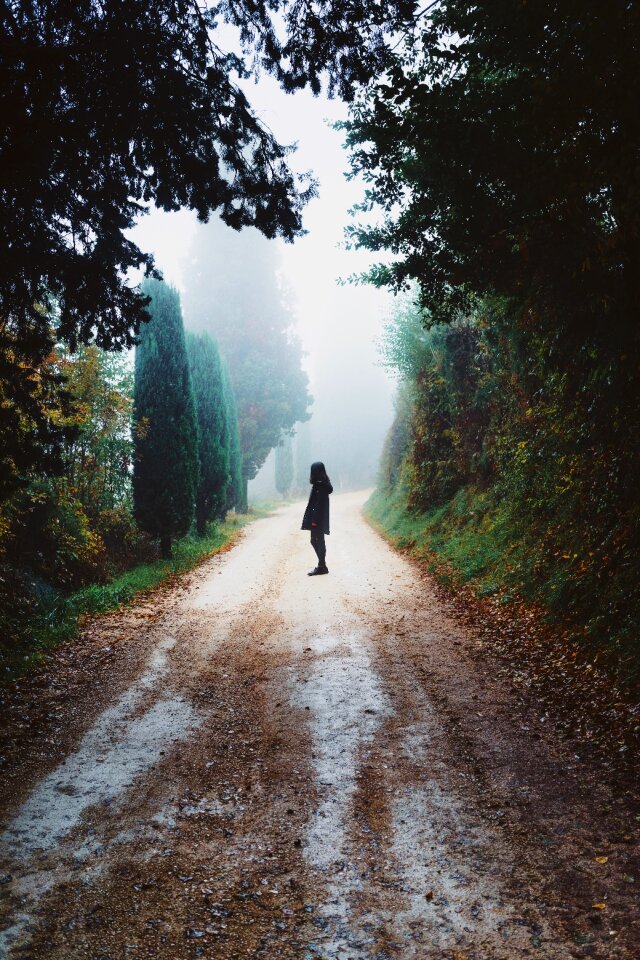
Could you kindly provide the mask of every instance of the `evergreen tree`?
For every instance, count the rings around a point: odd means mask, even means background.
[[[246,497],[246,487],[243,474],[243,466],[237,408],[234,392],[226,362],[222,358],[221,362],[227,422],[230,478],[227,494],[227,509],[236,508],[245,513],[248,507]]]
[[[228,488],[230,481],[229,454],[229,423],[220,356],[215,341],[206,333],[200,335],[189,332],[186,337],[187,353],[195,399],[199,431],[199,456],[200,474],[196,497],[196,526],[199,534],[204,534],[207,522],[215,518],[223,518],[226,511]]]
[[[286,498],[290,494],[294,476],[292,439],[290,435],[285,435],[275,450],[275,482],[276,488],[282,497]]]
[[[311,399],[308,393],[308,378],[302,367],[302,350],[293,330],[294,319],[278,276],[279,266],[277,248],[255,230],[233,231],[219,220],[214,219],[199,228],[193,243],[185,308],[189,328],[210,331],[215,337],[222,355],[227,360],[237,406],[244,479],[241,508],[246,509],[246,487],[249,480],[253,479],[283,434],[291,430],[295,423],[307,420]]]
[[[151,298],[149,306],[150,320],[142,329],[135,359],[134,410],[135,450],[133,485],[135,517],[140,527],[160,540],[163,557],[170,556],[172,538],[186,534],[193,520],[195,499],[199,476],[198,453],[198,431],[193,391],[188,363],[179,297],[177,291],[159,280],[149,279],[143,283],[143,293]]]
[[[639,250],[640,196],[637,174],[640,134],[638,125],[640,13],[637,3],[588,1],[580,3],[443,0],[431,6],[420,30],[408,33],[398,45],[393,66],[360,96],[345,127],[355,173],[362,173],[367,183],[365,224],[352,228],[352,239],[368,249],[398,254],[370,270],[372,280],[402,289],[414,277],[431,320],[451,321],[470,312],[478,298],[499,297],[509,302],[513,342],[523,342],[527,365],[541,335],[549,371],[566,374],[592,417],[616,377],[630,408],[640,392],[637,364],[625,361],[640,350],[636,307],[640,298]],[[605,431],[613,418],[605,403],[602,417]],[[385,216],[370,218],[367,213],[378,203]]]

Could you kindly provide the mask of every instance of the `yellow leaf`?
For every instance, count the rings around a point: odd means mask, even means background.
[[[595,909],[602,910],[606,909],[606,904],[604,903],[595,903],[591,906]]]
[[[608,861],[608,857],[606,856],[598,856],[594,858],[596,863],[602,864],[606,864]]]

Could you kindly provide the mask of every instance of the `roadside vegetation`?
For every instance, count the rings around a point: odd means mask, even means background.
[[[142,2],[41,5],[16,0],[2,23],[4,46],[2,101],[8,125],[0,163],[5,217],[0,268],[0,654],[29,648],[33,611],[94,584],[106,584],[141,563],[153,562],[197,526],[201,532],[227,508],[247,509],[247,483],[282,440],[278,476],[283,490],[292,484],[286,437],[307,418],[310,397],[271,238],[292,241],[304,234],[302,210],[318,189],[312,175],[296,175],[288,163],[290,148],[278,143],[240,88],[250,73],[268,72],[285,91],[326,89],[350,105],[343,130],[354,176],[363,178],[362,222],[350,226],[348,242],[380,257],[362,279],[407,295],[389,331],[386,357],[402,379],[398,410],[383,459],[378,518],[443,559],[478,590],[533,598],[624,678],[637,677],[640,552],[640,324],[640,203],[638,102],[640,98],[640,7],[625,0],[540,1],[332,2],[204,6],[157,0],[152,31]],[[205,225],[190,253],[191,277],[184,294],[192,329],[212,336],[186,344],[178,295],[161,284],[150,253],[138,249],[128,231],[152,203],[167,212],[189,207]],[[241,40],[237,51],[221,56],[215,32],[228,29]],[[139,343],[134,385],[123,351]],[[147,282],[133,288],[130,270],[143,268]]]
[[[584,649],[627,679],[637,678],[639,665],[640,575],[640,329],[638,325],[640,205],[637,174],[639,11],[626,3],[564,3],[476,3],[442,0],[396,45],[390,67],[358,96],[344,124],[354,172],[365,178],[364,221],[351,227],[352,243],[384,255],[366,278],[404,294],[383,349],[402,382],[396,419],[383,458],[380,492],[372,505],[373,514],[401,540],[445,563],[454,576],[507,599],[516,594],[537,604],[553,622],[566,624]]]
[[[534,605],[548,623],[555,623],[593,658],[612,667],[620,680],[633,683],[638,680],[637,624],[640,618],[640,597],[637,590],[640,519],[637,507],[636,462],[632,423],[627,424],[627,444],[620,444],[623,427],[604,429],[567,387],[567,376],[544,377],[531,362],[526,371],[514,363],[506,338],[499,338],[482,308],[465,319],[445,325],[427,325],[422,308],[409,296],[398,308],[388,327],[383,348],[387,362],[400,376],[395,418],[382,455],[378,488],[368,504],[369,517],[399,546],[424,561],[446,582],[469,584],[479,596],[494,596],[505,604],[518,600]]]
[[[139,564],[104,583],[93,583],[69,594],[50,589],[32,603],[23,636],[17,633],[18,625],[9,625],[14,632],[14,642],[3,654],[5,677],[15,678],[39,662],[44,654],[61,642],[74,638],[86,617],[110,612],[135,601],[149,592],[169,582],[176,576],[192,569],[204,560],[231,547],[241,528],[261,514],[253,510],[247,514],[230,513],[225,521],[210,524],[204,535],[189,534],[175,543],[170,558],[160,558]]]
[[[0,504],[0,665],[5,679],[15,677],[57,643],[74,636],[84,616],[114,609],[231,544],[239,528],[251,518],[246,506],[247,470],[243,462],[242,433],[252,430],[245,417],[241,430],[234,386],[224,358],[210,333],[185,335],[179,292],[153,277],[142,284],[150,316],[141,329],[134,365],[126,354],[108,352],[93,344],[72,350],[60,343],[31,382],[36,407],[46,401],[57,435],[41,448],[37,463],[22,464],[16,455],[10,461],[9,485]],[[285,429],[291,430],[297,416],[305,417],[306,379],[298,370],[291,388],[298,398],[296,409],[280,404],[277,417],[262,416],[261,449],[254,452],[251,470],[256,470]],[[30,441],[34,423],[25,416],[17,421],[18,436]],[[286,372],[278,379],[269,368],[262,376],[287,394]],[[260,373],[244,384],[243,405],[259,387]]]

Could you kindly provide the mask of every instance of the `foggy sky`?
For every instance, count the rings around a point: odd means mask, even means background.
[[[340,459],[342,476],[338,485],[349,486],[372,482],[383,439],[392,417],[392,385],[381,367],[375,341],[392,306],[392,295],[368,286],[340,286],[337,281],[366,268],[372,259],[365,251],[346,251],[343,246],[343,228],[351,221],[347,210],[362,198],[362,182],[346,180],[347,156],[341,145],[342,136],[326,124],[346,117],[347,106],[322,96],[315,98],[306,91],[286,96],[271,78],[264,78],[244,89],[261,119],[282,143],[298,143],[298,151],[290,158],[291,166],[300,172],[311,170],[320,182],[319,197],[311,201],[304,211],[304,225],[309,234],[290,245],[276,239],[284,282],[292,292],[296,327],[306,354],[304,362],[314,400],[311,430],[314,459],[323,459],[331,474],[331,463]],[[166,279],[184,292],[188,253],[200,224],[190,211],[171,214],[155,211],[141,219],[132,236],[142,249],[152,251]],[[269,463],[252,487],[261,495],[270,495],[273,468]]]

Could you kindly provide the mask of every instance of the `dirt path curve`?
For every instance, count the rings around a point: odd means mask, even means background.
[[[580,760],[559,744],[535,712],[514,712],[511,690],[494,673],[490,657],[478,659],[479,638],[450,618],[425,578],[366,525],[360,513],[363,494],[334,496],[328,577],[307,578],[311,550],[299,527],[299,504],[252,525],[234,550],[209,562],[169,595],[100,622],[83,641],[62,653],[12,721],[5,785],[6,822],[0,845],[3,896],[0,957],[99,960],[146,957],[179,958],[403,958],[636,957],[639,940],[634,926],[633,828],[623,807],[581,769]],[[64,689],[72,656],[74,689]]]

